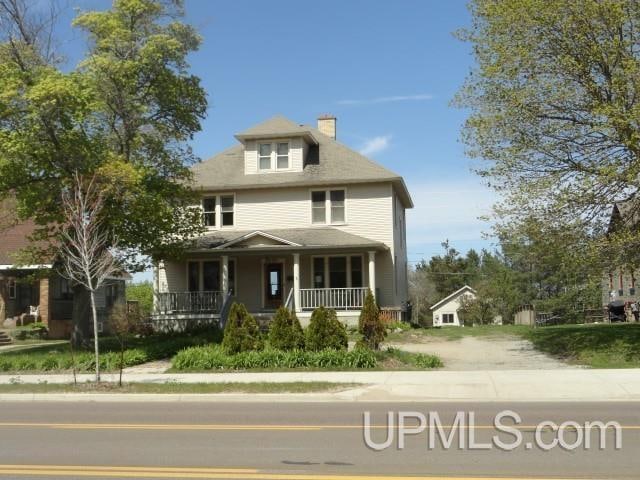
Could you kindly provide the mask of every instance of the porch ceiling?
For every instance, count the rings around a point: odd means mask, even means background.
[[[196,244],[192,251],[209,251],[213,250],[236,251],[264,251],[285,250],[289,251],[364,248],[376,250],[388,249],[383,243],[375,241],[331,227],[320,227],[316,228],[255,230],[243,231],[218,231],[210,233],[198,239]]]

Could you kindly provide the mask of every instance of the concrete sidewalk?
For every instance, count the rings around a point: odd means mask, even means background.
[[[166,374],[149,373],[127,374],[124,378],[124,382],[168,383],[261,383],[316,382],[353,383],[361,385],[334,393],[270,395],[235,395],[250,400],[281,397],[294,398],[314,398],[318,401],[336,400],[341,401],[519,401],[640,401],[640,369],[612,370],[581,369],[559,370],[451,371],[401,371],[303,372],[174,373]],[[0,375],[0,384],[19,383],[72,383],[72,376],[68,375]],[[117,381],[117,374],[104,374],[102,380],[110,382]],[[78,382],[92,381],[92,375],[78,375]],[[0,400],[8,400],[9,394],[0,394]],[[96,394],[100,396],[123,396],[119,394]],[[65,394],[85,397],[90,394]],[[147,395],[129,394],[139,398]],[[190,395],[174,395],[183,398]],[[214,397],[225,397],[224,393]],[[211,395],[195,395],[202,397]]]

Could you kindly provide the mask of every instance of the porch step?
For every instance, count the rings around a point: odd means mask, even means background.
[[[8,345],[12,343],[12,340],[8,333],[4,331],[0,331],[0,346],[3,345]]]

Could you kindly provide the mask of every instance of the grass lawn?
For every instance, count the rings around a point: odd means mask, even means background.
[[[401,342],[405,342],[409,343],[419,341],[422,339],[435,338],[450,340],[458,340],[467,336],[526,336],[533,328],[521,325],[481,325],[483,326],[465,327],[416,328],[412,328],[401,332],[392,332],[387,336],[386,341]]]
[[[569,325],[539,328],[529,330],[525,335],[534,345],[539,350],[560,357],[570,362],[595,368],[640,368],[640,324],[634,324],[598,324],[596,325]]]
[[[93,352],[91,348],[75,351],[73,358],[68,342],[62,343],[50,343],[38,346],[33,346],[25,350],[26,346],[16,350],[0,351],[0,373],[26,373],[70,371],[73,367],[74,361],[78,372],[90,372],[94,370],[95,364]],[[179,351],[188,347],[201,345],[220,340],[220,333],[214,330],[191,334],[153,335],[142,338],[133,338],[127,342],[124,358],[124,367],[132,366],[152,361],[171,357]],[[120,360],[120,347],[118,342],[115,338],[105,337],[100,340],[101,365],[102,371],[114,371],[119,368]]]
[[[349,389],[360,385],[358,384],[322,382],[294,382],[290,383],[195,383],[189,384],[167,383],[160,384],[144,383],[125,383],[121,388],[117,384],[107,383],[96,384],[92,383],[85,383],[76,385],[68,384],[49,384],[45,383],[33,384],[6,384],[0,385],[0,394],[17,393],[102,393],[107,394],[111,393],[158,394],[205,394],[228,393],[296,393],[331,392]]]

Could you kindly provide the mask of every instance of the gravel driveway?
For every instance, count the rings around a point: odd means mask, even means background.
[[[444,370],[525,370],[577,368],[561,361],[535,350],[531,342],[514,336],[496,336],[478,337],[468,336],[457,340],[429,337],[420,339],[420,343],[391,343],[387,344],[409,352],[434,354],[440,357],[444,363]]]

